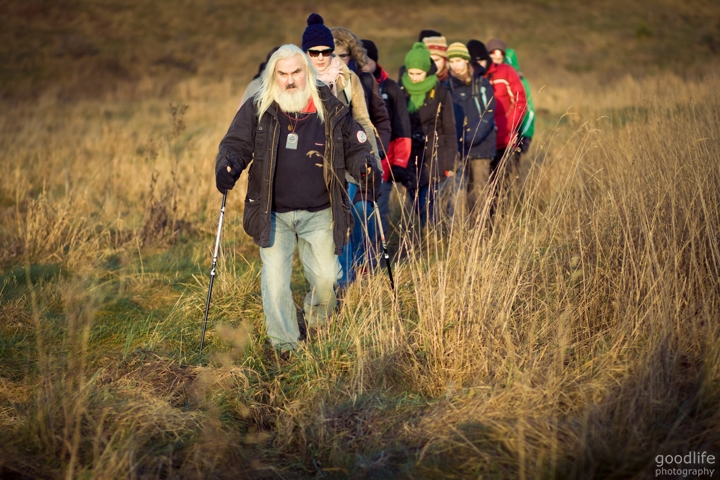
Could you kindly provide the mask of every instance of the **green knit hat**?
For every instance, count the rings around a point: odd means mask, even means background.
[[[470,56],[469,52],[467,48],[462,42],[456,42],[451,44],[448,48],[447,54],[449,59],[454,58],[461,58],[468,61],[470,60]]]
[[[430,53],[426,45],[422,42],[416,42],[410,51],[406,54],[404,62],[406,69],[420,69],[426,72],[430,71],[432,61],[430,55]]]

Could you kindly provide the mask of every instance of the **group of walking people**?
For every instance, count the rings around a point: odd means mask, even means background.
[[[521,76],[515,52],[499,39],[449,43],[440,32],[424,29],[407,54],[397,82],[380,66],[377,44],[342,27],[328,28],[319,14],[310,14],[299,48],[293,44],[274,48],[243,96],[243,102],[219,148],[215,168],[217,189],[226,194],[233,187],[244,169],[249,167],[248,188],[242,225],[259,246],[262,262],[261,287],[268,340],[280,351],[296,350],[304,337],[303,324],[312,330],[325,324],[337,305],[337,298],[362,270],[373,267],[377,257],[378,229],[388,230],[389,199],[394,184],[402,186],[419,228],[438,222],[438,189],[467,190],[467,211],[476,216],[484,198],[497,194],[492,186],[507,180],[504,172],[516,173],[521,152],[527,151],[532,138],[534,117],[529,87]],[[290,286],[292,258],[297,246],[310,289],[300,309],[295,307]]]

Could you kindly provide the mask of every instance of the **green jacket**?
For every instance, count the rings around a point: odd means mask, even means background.
[[[527,112],[520,129],[520,135],[524,137],[532,138],[534,134],[535,118],[535,112],[533,98],[532,100],[530,85],[521,72],[514,49],[508,48],[505,53],[505,63],[511,65],[517,72],[521,79],[521,81],[524,86],[527,99]]]

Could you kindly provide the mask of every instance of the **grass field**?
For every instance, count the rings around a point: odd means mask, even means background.
[[[9,2],[0,7],[0,357],[0,478],[655,478],[659,455],[684,455],[693,450],[720,457],[720,139],[720,7],[713,2],[567,2],[543,0],[497,4],[418,2],[313,5],[300,2],[273,13],[250,1]],[[439,29],[452,41],[501,36],[514,46],[533,89],[539,118],[532,150],[523,159],[526,183],[502,202],[492,232],[459,215],[414,244],[399,229],[405,213],[397,199],[392,203],[392,243],[406,252],[394,266],[398,291],[395,303],[383,271],[362,278],[349,289],[342,311],[289,362],[265,346],[257,248],[241,228],[244,182],[230,193],[205,351],[197,352],[220,198],[211,175],[215,154],[246,85],[270,46],[298,39],[313,7],[325,16],[328,26],[342,25],[378,42],[381,63],[394,73],[421,28]],[[296,258],[293,293],[300,300],[306,287]]]

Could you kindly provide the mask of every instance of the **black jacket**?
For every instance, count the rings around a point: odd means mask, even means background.
[[[221,142],[216,160],[216,172],[230,164],[241,171],[250,165],[247,196],[245,202],[243,224],[246,233],[251,236],[260,247],[268,247],[271,243],[271,219],[273,183],[279,139],[278,107],[275,103],[258,120],[255,102],[245,103],[235,116],[227,133]],[[380,175],[370,145],[366,140],[361,143],[359,139],[366,138],[363,129],[352,118],[348,109],[332,93],[328,87],[322,86],[319,93],[325,113],[326,146],[323,172],[330,196],[330,201],[333,220],[333,236],[335,244],[335,254],[340,254],[352,225],[352,217],[346,192],[345,175],[346,170],[361,184],[366,183],[365,173],[368,166],[372,168],[374,175]]]
[[[431,179],[436,182],[445,179],[444,172],[454,169],[456,155],[458,150],[455,126],[454,109],[451,95],[447,88],[438,82],[426,95],[424,104],[415,113],[409,113],[411,129],[412,148],[407,170],[408,178],[406,184],[412,188],[429,185]],[[407,102],[409,102],[409,95],[403,87]]]
[[[496,151],[496,131],[494,118],[495,106],[495,101],[493,93],[493,88],[488,79],[484,78],[481,74],[475,72],[469,85],[451,75],[443,83],[450,90],[455,108],[455,119],[459,150],[462,155],[462,160],[469,158],[494,158]]]
[[[380,157],[385,158],[388,150],[391,138],[391,124],[389,114],[384,101],[379,92],[378,85],[372,74],[359,70],[355,72],[358,76],[363,87],[370,120],[377,131],[380,141],[378,145]]]
[[[379,88],[379,92],[385,103],[387,109],[390,116],[392,133],[388,150],[388,164],[406,168],[409,159],[411,147],[411,136],[409,115],[407,109],[407,101],[401,88],[398,83],[388,77],[378,64],[376,73],[379,77],[378,83]]]

